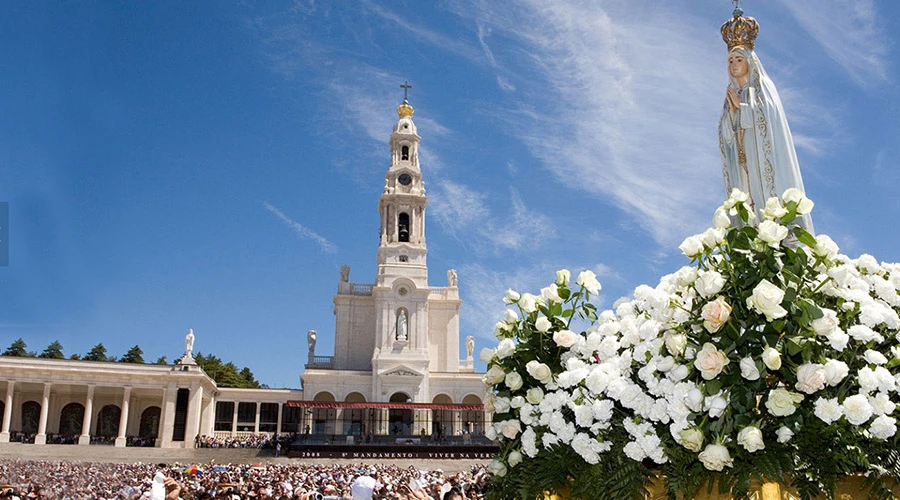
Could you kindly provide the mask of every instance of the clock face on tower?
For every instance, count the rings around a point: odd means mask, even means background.
[[[407,186],[412,182],[412,178],[409,174],[403,173],[398,178],[398,180],[402,185]]]

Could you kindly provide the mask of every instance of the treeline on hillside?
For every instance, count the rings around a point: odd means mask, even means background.
[[[120,357],[107,355],[107,349],[100,342],[84,355],[76,353],[72,354],[67,358],[63,352],[63,347],[59,341],[55,341],[50,344],[39,354],[33,351],[29,351],[23,339],[19,337],[0,355],[4,356],[93,361],[146,364],[143,358],[143,350],[136,344]],[[221,359],[213,355],[204,355],[198,352],[194,357],[198,365],[221,387],[252,388],[267,387],[258,382],[250,369],[246,367],[240,369],[232,362],[225,362]],[[166,356],[161,356],[152,364],[165,365],[169,364]]]

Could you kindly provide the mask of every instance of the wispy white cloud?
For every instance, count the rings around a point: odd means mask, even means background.
[[[318,245],[323,252],[328,253],[336,253],[338,248],[328,240],[301,224],[290,218],[279,209],[264,200],[262,203],[266,209],[277,217],[299,236],[304,239],[312,241]]]
[[[480,33],[500,32],[517,43],[526,56],[504,58],[495,50],[490,53],[496,65],[513,67],[517,73],[529,74],[531,81],[515,81],[521,104],[516,108],[494,111],[542,163],[566,186],[600,195],[634,217],[658,242],[671,244],[705,225],[708,213],[723,195],[715,127],[725,82],[723,57],[713,29],[708,40],[695,34],[702,31],[698,21],[674,9],[635,2],[601,3],[572,1],[528,2],[523,6],[482,2],[456,4],[455,9],[460,16],[471,17]]]
[[[781,0],[781,4],[793,14],[797,21],[823,48],[830,57],[845,69],[851,78],[861,86],[882,83],[888,80],[887,69],[888,39],[879,23],[878,10],[874,0],[821,0],[814,2],[799,2],[795,0]]]
[[[522,250],[526,248],[539,248],[542,244],[555,236],[555,226],[549,217],[528,208],[517,191],[511,187],[507,213],[499,213],[488,205],[488,195],[463,184],[444,178],[437,181],[435,189],[429,192],[432,209],[431,214],[441,225],[443,229],[468,246],[481,253],[495,252],[503,250]]]

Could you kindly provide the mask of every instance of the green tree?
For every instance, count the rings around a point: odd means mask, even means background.
[[[107,361],[109,360],[106,354],[106,349],[101,342],[96,345],[85,355],[83,359],[87,361]]]
[[[166,356],[162,356],[158,358],[154,364],[159,365],[166,365],[168,364]]]
[[[71,360],[81,360],[81,358],[80,354],[76,353],[74,353],[68,357]]]
[[[248,388],[259,388],[259,384],[250,370],[245,367],[239,371],[237,366],[232,362],[223,363],[221,359],[213,355],[205,356],[199,352],[193,357],[202,370],[214,380],[218,386],[223,387]]]
[[[27,346],[23,339],[20,338],[12,342],[12,344],[1,354],[4,356],[27,357],[35,357],[35,353],[27,351]]]
[[[65,359],[63,352],[63,347],[59,341],[55,341],[50,344],[47,347],[38,357],[48,359]]]
[[[135,345],[124,355],[117,362],[124,363],[132,363],[141,364],[145,363],[145,362],[142,356],[143,352],[139,345]]]

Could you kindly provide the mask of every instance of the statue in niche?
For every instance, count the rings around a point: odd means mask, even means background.
[[[447,271],[448,285],[450,287],[457,287],[458,285],[458,279],[457,272],[455,269],[451,269]]]
[[[794,144],[782,103],[776,88],[754,50],[754,44],[759,28],[757,21],[751,17],[745,17],[740,7],[735,7],[733,18],[722,25],[721,34],[728,47],[728,70],[729,82],[719,126],[719,139],[727,197],[734,187],[747,193],[758,218],[770,197],[779,197],[789,188],[796,188],[805,193]],[[812,218],[807,214],[798,217],[797,221],[806,231],[813,232]]]
[[[315,347],[317,339],[317,330],[309,330],[307,336],[309,354],[312,356],[315,351]]]
[[[385,184],[383,193],[386,194],[387,194],[390,192],[390,188],[389,181],[388,179],[385,179]]]
[[[349,282],[350,269],[350,265],[341,265],[340,270],[340,281],[343,282]]]
[[[185,338],[185,358],[192,359],[192,353],[194,342],[195,337],[191,328]]]
[[[472,359],[475,347],[475,341],[474,337],[470,335],[466,337],[466,349],[467,359]]]
[[[408,341],[408,320],[407,313],[405,309],[399,309],[397,316],[396,339],[399,341]]]

